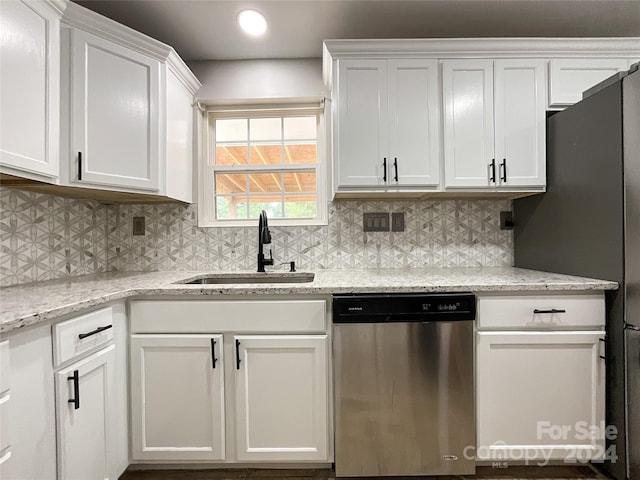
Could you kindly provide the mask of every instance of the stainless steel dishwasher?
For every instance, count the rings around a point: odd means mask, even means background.
[[[441,294],[392,294],[334,295],[333,300],[333,334],[335,417],[335,476],[447,475],[475,473],[475,461],[465,456],[471,455],[476,442],[475,430],[473,325],[476,309],[475,295],[469,293]]]

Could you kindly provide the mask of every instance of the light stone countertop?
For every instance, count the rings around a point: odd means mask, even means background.
[[[208,274],[223,275],[265,275],[254,272],[197,272],[181,271],[138,273],[110,273],[81,276],[70,279],[39,282],[10,287],[0,288],[0,333],[7,333],[20,328],[52,320],[90,308],[128,297],[169,295],[192,296],[250,295],[322,295],[354,293],[445,292],[495,292],[578,291],[611,290],[619,288],[615,282],[515,268],[485,267],[486,268],[358,269],[317,270],[313,281],[308,283],[284,283],[203,284],[187,285],[179,282],[199,278]],[[269,272],[281,276],[291,275],[284,272]]]

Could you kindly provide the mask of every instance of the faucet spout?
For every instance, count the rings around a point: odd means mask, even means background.
[[[265,272],[264,265],[273,265],[273,259],[270,251],[270,259],[265,259],[264,250],[264,244],[271,244],[271,237],[268,225],[267,216],[266,212],[262,210],[259,217],[258,226],[258,256],[257,254],[258,265],[257,272]]]

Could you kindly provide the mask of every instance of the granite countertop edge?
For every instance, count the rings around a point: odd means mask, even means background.
[[[22,328],[60,319],[66,316],[108,303],[132,297],[165,296],[274,295],[319,295],[367,293],[429,292],[457,292],[468,291],[478,293],[492,292],[591,291],[613,290],[619,288],[616,282],[508,267],[466,268],[465,267],[434,269],[356,269],[318,270],[313,282],[301,283],[190,285],[180,283],[210,274],[227,275],[259,276],[254,272],[199,272],[181,271],[137,273],[114,273],[89,275],[0,288],[0,334],[6,334]],[[287,276],[283,271],[274,274]]]

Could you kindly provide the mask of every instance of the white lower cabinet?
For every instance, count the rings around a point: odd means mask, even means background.
[[[5,480],[27,480],[36,479],[51,480],[56,478],[56,431],[53,369],[52,364],[52,344],[51,329],[48,324],[36,327],[21,329],[17,332],[2,338],[2,364],[0,370],[2,377],[0,384],[4,390],[2,409],[10,408],[10,414],[1,418],[0,433],[2,437],[2,444],[8,444],[8,450],[4,450],[0,463],[0,479]]]
[[[58,437],[58,478],[68,480],[112,479],[110,468],[110,417],[114,402],[113,393],[115,354],[115,346],[112,345],[56,373]]]
[[[131,339],[131,385],[133,402],[132,409],[132,429],[133,455],[134,459],[159,460],[222,460],[225,456],[224,381],[224,359],[222,353],[222,335],[134,335]]]
[[[503,461],[528,462],[539,465],[550,460],[561,460],[568,463],[582,463],[605,458],[605,386],[604,331],[599,329],[585,330],[553,330],[557,323],[543,317],[565,317],[576,323],[584,323],[576,313],[584,310],[577,301],[569,302],[567,296],[549,297],[545,299],[537,296],[528,301],[526,297],[518,297],[508,303],[525,307],[520,309],[512,307],[511,312],[521,310],[523,318],[502,318],[502,331],[478,331],[476,339],[477,460],[497,462]],[[489,304],[483,309],[482,299],[479,303],[479,328],[488,323],[486,312],[495,311]],[[523,326],[524,317],[541,317],[539,322],[529,322],[530,330]],[[492,301],[496,305],[508,305],[496,296]],[[547,307],[534,310],[542,301]],[[507,330],[509,324],[518,330]],[[604,314],[600,322],[604,327]],[[586,300],[593,302],[593,295]]]
[[[302,335],[259,335],[255,336],[234,336],[236,346],[235,383],[236,452],[238,460],[247,461],[322,461],[328,459],[328,420],[327,335],[306,336]]]
[[[110,306],[71,318],[53,325],[54,362],[57,367],[55,378],[57,432],[57,460],[58,480],[116,480],[128,466],[128,429],[126,347],[126,315],[124,303],[118,303]]]
[[[302,463],[306,462],[327,463],[332,461],[329,397],[329,344],[324,300],[280,301],[249,300],[245,301],[143,301],[131,302],[131,381],[132,449],[133,461],[206,461],[214,463],[255,462]]]

